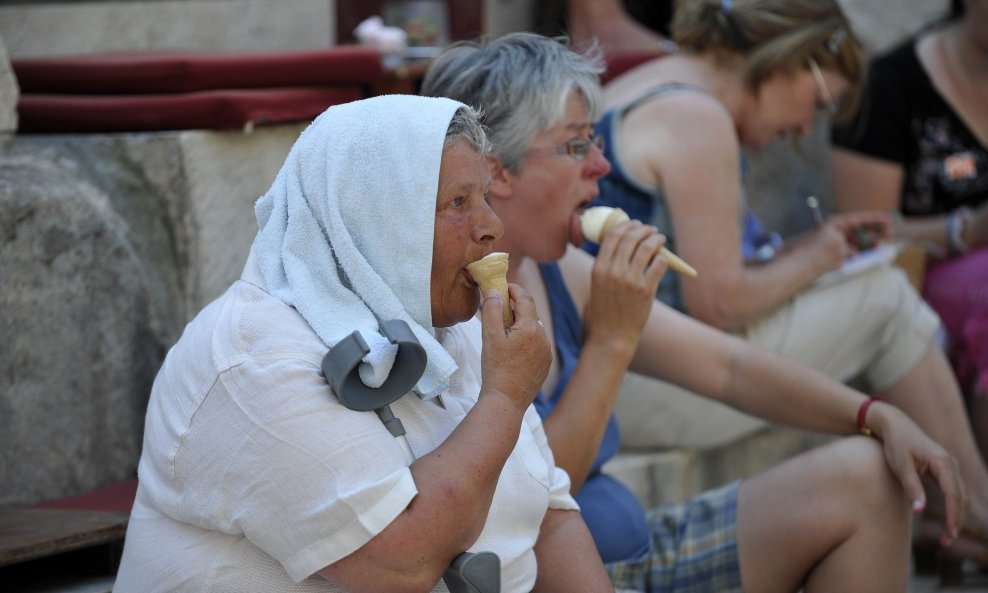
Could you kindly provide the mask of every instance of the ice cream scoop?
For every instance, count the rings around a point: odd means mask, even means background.
[[[618,223],[626,221],[630,218],[622,209],[604,206],[587,208],[580,217],[581,231],[587,240],[599,244],[610,228]],[[694,268],[665,247],[661,247],[660,253],[669,263],[669,267],[682,274],[692,277],[697,277],[698,273]]]
[[[477,261],[467,264],[467,270],[483,292],[487,292],[492,288],[496,289],[501,296],[503,303],[503,322],[505,328],[510,327],[514,322],[508,291],[506,276],[508,269],[509,257],[507,253],[499,252],[494,252]]]
[[[585,238],[589,241],[599,244],[610,228],[618,223],[626,221],[630,218],[622,209],[603,206],[587,208],[580,217],[581,230]]]

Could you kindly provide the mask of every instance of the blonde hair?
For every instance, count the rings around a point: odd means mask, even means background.
[[[679,0],[671,27],[672,37],[681,49],[698,53],[709,52],[718,57],[743,56],[742,79],[751,90],[756,92],[764,81],[777,72],[791,73],[808,68],[811,57],[822,68],[834,69],[850,82],[848,93],[841,102],[837,119],[845,119],[855,112],[865,78],[865,61],[861,44],[835,0]]]

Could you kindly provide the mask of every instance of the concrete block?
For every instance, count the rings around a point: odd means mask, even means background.
[[[772,427],[726,446],[705,450],[699,453],[691,488],[694,494],[760,473],[792,457],[833,440],[834,436],[781,427]]]
[[[144,411],[152,382],[168,348],[176,341],[186,323],[239,276],[256,229],[252,205],[268,188],[305,123],[256,128],[253,133],[198,131],[124,134],[15,136],[0,160],[0,336],[0,451],[0,504],[25,504],[72,495],[134,476],[142,440]]]
[[[690,494],[691,475],[696,458],[696,452],[687,449],[659,452],[623,452],[604,464],[603,471],[616,479],[629,488],[647,509],[665,502],[685,500]]]
[[[684,501],[703,492],[761,472],[803,452],[831,441],[835,437],[782,427],[769,427],[728,443],[705,449],[684,448],[664,451],[622,451],[604,466],[603,471],[612,476],[630,489],[646,508]]]
[[[192,315],[225,291],[228,286],[239,277],[257,229],[253,208],[257,199],[268,190],[293,144],[307,123],[255,128],[251,133],[234,132],[188,131],[179,133],[178,137],[189,198],[190,250],[193,255],[187,274],[187,309]]]
[[[181,284],[174,268],[186,239],[169,222],[171,211],[181,209],[180,181],[174,174],[179,169],[164,138],[144,143],[125,138],[17,137],[0,156],[0,271],[0,358],[0,504],[25,504],[74,494],[134,476],[140,450],[144,412],[150,386],[167,346],[177,337]]]
[[[0,134],[7,134],[17,132],[17,103],[19,96],[19,88],[10,63],[2,36],[0,36]]]
[[[0,31],[11,57],[18,58],[161,50],[259,52],[326,48],[335,44],[335,0],[227,0],[223,1],[197,0],[87,2],[23,4],[0,6]]]

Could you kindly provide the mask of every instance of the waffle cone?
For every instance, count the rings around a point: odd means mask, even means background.
[[[504,307],[502,313],[504,328],[510,327],[514,322],[508,291],[506,276],[508,269],[508,253],[496,252],[490,254],[479,260],[467,265],[467,270],[485,294],[492,288],[496,289],[501,296]]]

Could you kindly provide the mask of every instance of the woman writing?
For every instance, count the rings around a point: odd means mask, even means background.
[[[862,49],[834,0],[684,0],[673,17],[672,36],[681,49],[677,55],[650,61],[613,80],[604,90],[606,112],[596,130],[604,137],[613,169],[602,181],[600,201],[654,224],[666,236],[670,247],[702,272],[695,280],[667,273],[658,290],[659,299],[712,326],[735,333],[754,344],[803,363],[841,381],[856,380],[911,416],[927,433],[955,455],[972,495],[969,527],[988,529],[988,473],[966,416],[960,390],[947,361],[933,339],[940,321],[898,271],[886,266],[828,285],[815,284],[822,275],[837,269],[857,247],[861,230],[880,237],[888,236],[889,215],[884,212],[852,212],[830,217],[814,232],[779,249],[769,261],[746,261],[745,252],[753,246],[743,232],[746,211],[741,192],[741,146],[757,148],[777,139],[806,135],[817,115],[843,115],[852,110],[863,76]],[[647,401],[627,415],[647,418]]]

